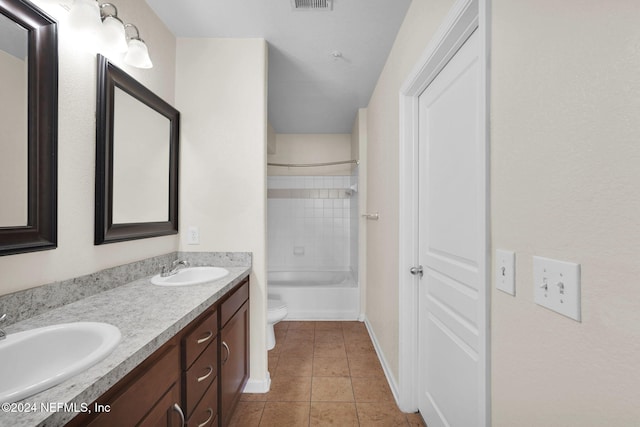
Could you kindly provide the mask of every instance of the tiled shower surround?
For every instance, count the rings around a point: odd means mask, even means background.
[[[269,176],[268,181],[268,267],[270,271],[331,270],[352,270],[356,274],[357,264],[357,257],[353,248],[352,239],[357,243],[357,192],[352,189],[355,183],[356,176]]]

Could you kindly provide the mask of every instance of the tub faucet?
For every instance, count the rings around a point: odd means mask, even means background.
[[[1,327],[0,329],[0,340],[2,340],[6,338],[6,333]],[[0,317],[0,325],[6,321],[7,320],[7,316],[6,313],[1,316]]]
[[[191,265],[190,264],[187,260],[177,260],[173,262],[171,266],[171,270],[167,271],[166,270],[165,266],[162,267],[161,277],[168,277],[177,274],[180,269],[183,268],[187,268]]]

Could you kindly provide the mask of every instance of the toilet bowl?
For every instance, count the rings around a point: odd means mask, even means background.
[[[267,350],[272,350],[275,346],[275,340],[274,325],[285,318],[287,314],[287,306],[282,300],[268,298],[267,326]]]

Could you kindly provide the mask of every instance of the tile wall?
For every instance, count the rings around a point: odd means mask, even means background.
[[[350,176],[273,176],[268,178],[268,269],[272,271],[329,270],[350,270],[354,264],[357,269],[357,255],[353,263],[354,254],[351,242],[354,233],[352,225],[354,200],[350,187],[354,178]]]

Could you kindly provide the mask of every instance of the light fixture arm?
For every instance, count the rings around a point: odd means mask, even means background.
[[[145,41],[140,38],[140,34],[138,29],[134,24],[128,23],[124,25],[125,31],[125,35],[128,28],[133,28],[134,31],[135,29],[135,36],[131,36],[131,37],[127,35],[127,39],[131,39],[138,40],[142,42],[144,42]]]
[[[104,20],[108,17],[114,18],[120,22],[124,25],[124,23],[118,16],[118,11],[115,5],[111,3],[104,3],[99,5],[100,9],[101,20],[104,22]],[[103,9],[108,8],[109,8],[113,9],[113,13],[109,13]]]

